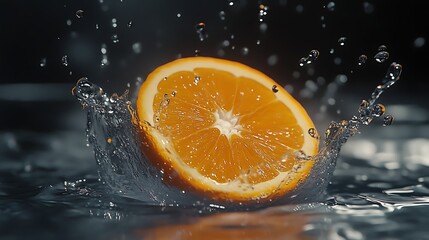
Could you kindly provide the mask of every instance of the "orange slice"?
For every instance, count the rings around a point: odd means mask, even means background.
[[[191,57],[173,61],[158,68],[149,75],[139,91],[137,102],[137,113],[142,129],[144,152],[150,160],[163,170],[165,179],[182,189],[191,189],[207,198],[237,202],[272,199],[286,194],[294,190],[307,178],[315,161],[298,157],[304,153],[311,156],[318,152],[318,140],[308,134],[308,130],[315,127],[307,113],[299,103],[273,80],[259,71],[239,63],[226,60],[204,57]]]

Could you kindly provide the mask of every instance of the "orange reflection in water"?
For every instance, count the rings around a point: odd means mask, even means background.
[[[217,239],[227,240],[232,239],[247,239],[251,240],[256,239],[294,239],[307,240],[315,238],[310,235],[306,231],[313,228],[311,222],[318,216],[314,214],[276,211],[269,211],[251,212],[220,213],[212,215],[195,218],[186,223],[162,225],[149,229],[141,229],[135,232],[138,239],[163,239],[180,240],[184,239],[191,240],[198,240],[202,239],[206,240]]]

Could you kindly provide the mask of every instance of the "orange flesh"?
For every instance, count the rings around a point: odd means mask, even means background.
[[[219,183],[227,183],[247,174],[246,182],[253,184],[264,182],[272,179],[282,172],[290,170],[296,162],[286,161],[281,161],[288,154],[301,149],[304,142],[303,131],[289,108],[283,103],[277,99],[274,92],[254,80],[243,77],[237,77],[227,72],[215,69],[205,68],[196,68],[192,71],[177,72],[160,81],[157,87],[158,92],[154,98],[153,104],[155,125],[162,135],[168,138],[182,161],[190,167],[195,169],[202,175]],[[216,114],[229,123],[221,122],[228,125],[234,122],[236,131],[222,133],[218,126]]]

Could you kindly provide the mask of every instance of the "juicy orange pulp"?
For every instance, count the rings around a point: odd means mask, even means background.
[[[307,177],[313,164],[313,160],[304,160],[297,158],[296,152],[303,152],[308,155],[316,155],[318,141],[307,134],[308,129],[315,128],[304,109],[282,88],[270,78],[256,70],[241,64],[225,60],[202,57],[193,57],[177,60],[162,66],[149,75],[140,90],[137,102],[137,114],[144,128],[145,152],[152,161],[165,170],[166,178],[184,188],[190,188],[203,195],[215,199],[237,201],[247,201],[274,198],[292,191]]]

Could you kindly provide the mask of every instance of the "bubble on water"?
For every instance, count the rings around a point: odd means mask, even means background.
[[[367,56],[365,55],[360,55],[358,59],[358,65],[364,65],[365,64],[367,60]]]
[[[269,56],[267,60],[267,62],[269,66],[273,66],[277,64],[278,60],[278,56],[275,54],[273,54]]]
[[[319,136],[315,128],[311,128],[309,129],[308,130],[308,134],[313,138],[314,138],[318,139],[319,137]]]
[[[47,59],[45,58],[41,58],[40,63],[40,67],[45,67],[47,62]]]
[[[335,2],[330,2],[326,5],[326,9],[330,11],[334,11],[335,10],[335,6],[336,6]]]
[[[117,34],[115,34],[111,36],[111,39],[113,43],[118,43],[119,42],[119,38]]]
[[[247,47],[242,47],[240,52],[241,52],[242,55],[248,55],[249,52],[249,48]]]
[[[226,19],[226,15],[225,11],[221,11],[220,10],[219,15],[220,20],[224,21]]]
[[[383,126],[390,126],[393,122],[394,119],[393,116],[389,115],[386,115],[383,120]]]
[[[338,40],[338,42],[340,46],[344,46],[347,40],[347,38],[345,37],[340,37]]]
[[[206,26],[204,22],[200,22],[198,23],[197,23],[195,27],[196,31],[197,34],[200,41],[204,41],[208,36],[206,32]]]
[[[374,58],[377,62],[382,63],[386,61],[389,57],[389,53],[386,51],[381,51],[377,53],[374,57]]]
[[[65,55],[63,57],[62,55],[61,61],[63,66],[68,66],[68,57],[69,56]]]
[[[295,9],[297,13],[301,13],[305,10],[304,9],[303,5],[299,4],[300,5],[297,5]]]
[[[79,19],[84,17],[84,11],[82,10],[77,10],[76,15],[77,19],[78,17]]]
[[[302,66],[310,64],[318,58],[319,54],[320,54],[318,50],[311,50],[307,57],[304,57],[299,60],[299,64],[302,68]]]
[[[273,85],[272,87],[272,91],[275,93],[279,92],[278,91],[277,85]]]
[[[111,23],[112,23],[112,27],[115,28],[116,28],[118,24],[117,23],[117,19],[116,18],[112,18]]]
[[[194,84],[197,85],[198,85],[199,81],[200,83],[201,77],[199,76],[195,76],[194,79]]]
[[[424,46],[426,41],[425,42],[425,38],[421,37],[419,37],[415,39],[414,42],[414,47],[419,48],[423,47]]]
[[[373,13],[374,9],[375,9],[373,4],[372,4],[368,2],[364,2],[363,5],[363,7],[364,13],[369,14]]]
[[[140,42],[137,42],[133,44],[132,47],[133,52],[137,54],[141,53],[142,49],[142,46]]]
[[[264,5],[265,4],[260,4],[259,7],[259,14],[258,12],[259,21],[262,22],[264,21],[268,11],[268,6]]]
[[[66,24],[67,26],[71,26],[72,24],[72,22],[69,18],[67,21],[66,19]]]
[[[378,51],[387,51],[387,46],[383,45],[381,45],[378,47]]]
[[[127,24],[127,27],[130,28],[133,26],[133,20],[129,20]]]

